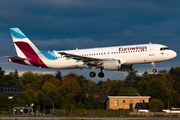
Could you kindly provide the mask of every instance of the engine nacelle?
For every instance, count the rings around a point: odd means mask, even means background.
[[[120,60],[108,60],[110,61],[105,61],[103,62],[103,66],[105,70],[120,70],[121,68],[121,64]]]
[[[104,61],[103,64],[103,68],[106,70],[112,70],[123,71],[132,70],[132,64],[126,65],[121,65],[121,61],[119,60],[110,60],[108,61]]]

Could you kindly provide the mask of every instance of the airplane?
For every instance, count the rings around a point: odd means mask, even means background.
[[[12,37],[17,54],[18,55],[13,57],[7,56],[6,56],[10,62],[18,63],[20,64],[33,66],[41,68],[58,69],[66,69],[89,68],[93,70],[89,73],[90,78],[91,77],[95,77],[97,75],[94,71],[95,68],[100,68],[100,73],[99,71],[98,75],[100,78],[104,77],[103,69],[106,70],[111,70],[124,71],[131,70],[133,64],[138,64],[151,63],[153,68],[153,72],[156,73],[157,71],[155,68],[155,63],[169,60],[175,58],[178,54],[174,51],[169,49],[167,46],[159,44],[150,44],[152,43],[147,44],[131,45],[124,46],[104,47],[100,48],[82,49],[70,50],[58,51],[54,50],[50,52],[48,52],[40,51],[23,33],[19,28],[15,27],[16,28],[10,28],[10,32]]]

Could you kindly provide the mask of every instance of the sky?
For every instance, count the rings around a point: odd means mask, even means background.
[[[54,74],[57,70],[47,69],[21,65],[9,62],[4,56],[16,56],[16,52],[10,35],[9,28],[14,27],[20,28],[23,32],[37,47],[39,49],[43,51],[62,50],[72,50],[77,48],[79,49],[101,47],[115,46],[128,45],[153,43],[166,45],[171,49],[177,52],[177,57],[171,60],[164,62],[156,63],[156,70],[168,70],[172,67],[180,66],[180,57],[178,54],[180,51],[179,47],[180,45],[180,0],[105,0],[28,0],[1,0],[0,3],[0,67],[8,73],[13,72],[17,69],[20,74],[27,71],[46,73],[50,73]],[[63,76],[71,72],[79,75],[83,75],[90,80],[97,82],[100,80],[106,81],[108,78],[112,80],[125,79],[128,72],[112,71],[108,71],[104,70],[105,76],[104,78],[98,78],[98,76],[91,78],[89,76],[91,69],[75,69],[70,70],[60,70]],[[134,65],[133,67],[140,75],[146,71],[152,74],[152,65],[150,64]],[[95,71],[97,74],[100,70],[96,68]]]

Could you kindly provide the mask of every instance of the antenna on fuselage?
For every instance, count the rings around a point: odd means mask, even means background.
[[[76,49],[77,50],[78,50],[77,46]]]
[[[148,43],[151,44],[151,42]]]

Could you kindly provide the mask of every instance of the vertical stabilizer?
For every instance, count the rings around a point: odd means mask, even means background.
[[[27,57],[26,54],[36,54],[34,53],[38,54],[39,52],[39,51],[36,47],[23,33],[19,28],[10,28],[11,35],[13,40],[14,44],[17,54],[17,56],[25,58]]]

